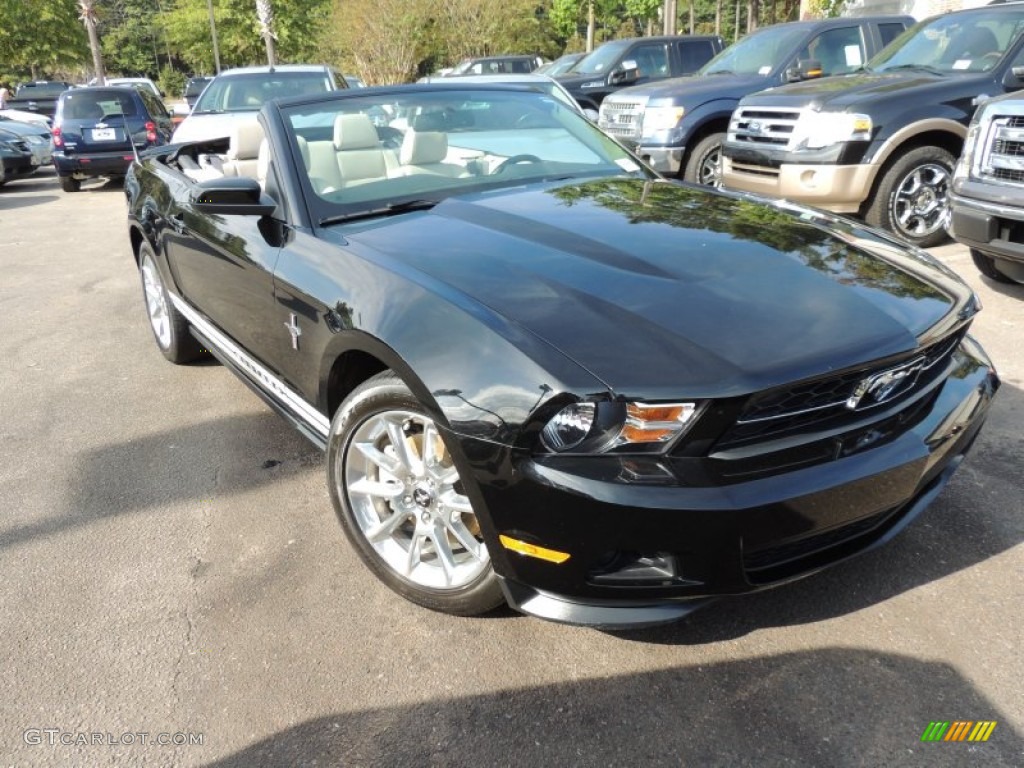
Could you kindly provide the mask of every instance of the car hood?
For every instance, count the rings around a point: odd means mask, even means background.
[[[0,121],[0,129],[23,136],[37,136],[50,138],[50,131],[46,128],[39,125],[26,123],[8,119],[4,119]]]
[[[689,76],[658,81],[654,83],[632,87],[618,91],[610,97],[619,100],[646,96],[650,105],[664,104],[680,105],[692,108],[709,101],[720,99],[736,99],[774,84],[777,80],[758,75],[715,75],[713,76]]]
[[[233,127],[241,123],[257,121],[258,111],[238,111],[234,112],[199,114],[191,114],[182,121],[175,130],[172,139],[172,143],[199,141],[224,137],[229,137],[232,133]]]
[[[900,249],[853,224],[807,212],[802,219],[776,205],[663,181],[613,178],[449,199],[427,212],[350,225],[338,231],[354,249],[373,249],[392,263],[441,281],[553,345],[620,394],[647,398],[728,396],[743,394],[915,349],[919,338],[970,300],[972,293],[957,277],[924,254]]]
[[[977,95],[984,84],[991,82],[991,76],[947,75],[933,74],[923,70],[906,70],[892,73],[866,73],[824,78],[805,82],[785,85],[756,93],[749,98],[749,103],[765,106],[809,106],[816,109],[827,108],[831,110],[857,109],[861,104],[869,105],[876,102],[913,100],[917,103],[927,104],[946,103],[953,99]]]

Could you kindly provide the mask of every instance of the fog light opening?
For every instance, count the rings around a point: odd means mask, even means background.
[[[688,582],[682,577],[678,558],[675,554],[667,552],[644,553],[633,551],[612,551],[604,554],[588,575],[588,580],[596,584],[615,584],[627,586],[673,586]]]

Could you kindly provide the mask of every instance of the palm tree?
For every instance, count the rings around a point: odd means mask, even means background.
[[[99,38],[96,27],[96,4],[99,0],[79,0],[80,16],[87,30],[97,82],[101,85],[105,84],[105,72]]]
[[[275,65],[275,52],[274,41],[276,37],[273,28],[273,17],[272,0],[256,0],[256,7],[261,31],[261,35],[264,39],[266,44],[268,63],[271,68]]]

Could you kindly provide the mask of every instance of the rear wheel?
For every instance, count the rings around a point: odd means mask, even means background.
[[[714,133],[707,136],[698,143],[690,154],[684,170],[683,177],[685,181],[716,187],[721,186],[721,171],[720,166],[721,148],[725,138],[725,133]]]
[[[81,186],[81,180],[75,178],[70,176],[63,176],[59,177],[62,190],[69,193],[78,192]]]
[[[1000,270],[998,260],[985,254],[977,249],[972,248],[970,251],[972,259],[982,275],[986,276],[995,281],[1003,283],[1016,283],[1017,281]]]
[[[164,285],[151,248],[146,242],[140,246],[139,267],[147,313],[156,342],[163,355],[170,361],[177,364],[189,362],[202,356],[203,352],[199,343],[190,333],[187,321],[175,308]]]
[[[949,152],[939,147],[925,146],[911,150],[898,158],[884,173],[865,217],[869,224],[888,230],[919,247],[931,247],[942,243],[947,237],[944,226],[948,208],[948,192],[955,160]]]
[[[327,466],[330,494],[345,534],[360,556],[379,579],[400,595],[427,608],[458,615],[484,614],[504,601],[476,515],[440,430],[401,379],[388,370],[369,379],[354,390],[334,415],[328,443]]]

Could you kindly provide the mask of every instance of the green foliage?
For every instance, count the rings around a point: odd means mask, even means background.
[[[84,26],[79,20],[76,0],[50,0],[30,3],[23,0],[0,0],[0,59],[6,69],[22,76],[41,77],[79,65],[90,57]]]
[[[160,90],[169,98],[179,98],[183,93],[186,80],[186,75],[166,64],[160,71],[158,83]]]

